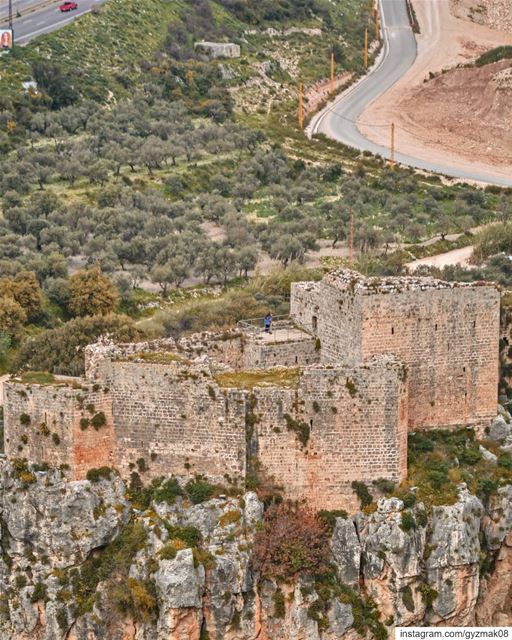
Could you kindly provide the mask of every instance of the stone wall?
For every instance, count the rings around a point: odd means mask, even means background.
[[[285,495],[291,499],[306,500],[308,505],[316,509],[329,509],[342,508],[352,511],[359,505],[350,484],[355,480],[370,482],[379,478],[387,478],[395,482],[403,480],[407,473],[407,389],[403,367],[391,358],[382,358],[368,366],[349,368],[313,367],[305,370],[296,390],[276,387],[253,389],[253,411],[255,418],[255,442],[258,460],[264,473],[284,488]],[[306,443],[301,443],[296,430],[297,426],[310,432]]]
[[[355,364],[363,363],[378,354],[391,353],[407,365],[410,403],[409,410],[410,429],[444,427],[465,424],[481,425],[495,415],[497,402],[499,331],[499,292],[492,286],[450,284],[430,278],[366,278],[354,272],[343,271],[328,275],[319,283],[295,283],[292,287],[291,315],[298,324],[318,336],[321,346],[321,362]]]
[[[111,390],[117,447],[116,465],[125,478],[134,470],[149,469],[142,472],[145,479],[161,475],[174,474],[184,476],[203,474],[216,482],[224,482],[224,473],[234,477],[245,477],[245,402],[243,393],[236,390],[223,392],[214,381],[207,364],[190,364],[177,361],[170,364],[162,364],[128,361],[105,361],[100,366],[98,371],[100,378]]]
[[[434,426],[439,427],[481,423],[492,419],[496,414],[498,381],[499,321],[499,292],[491,287],[452,288],[450,289],[431,289],[423,292],[406,291],[393,295],[379,294],[364,297],[362,336],[362,353],[365,360],[378,353],[387,352],[393,354],[407,365],[409,384],[409,421],[411,430]]]
[[[323,281],[315,283],[310,282],[292,283],[291,290],[291,302],[290,315],[296,323],[319,338],[321,350],[321,362],[336,364],[357,364],[362,361],[361,352],[361,318],[362,308],[360,298],[351,291],[343,292]]]
[[[116,448],[113,428],[111,395],[109,391],[101,386],[86,385],[80,386],[77,381],[78,388],[65,384],[38,385],[9,381],[4,384],[5,452],[8,457],[23,457],[35,462],[47,462],[53,466],[67,464],[71,469],[72,476],[76,479],[84,478],[89,468],[114,465]],[[94,417],[103,414],[106,423],[95,429],[91,422]]]
[[[318,363],[320,359],[320,351],[314,337],[308,336],[306,333],[302,339],[292,339],[285,341],[266,341],[258,336],[250,337],[246,340],[245,349],[242,361],[244,368],[270,368],[278,366],[287,366],[291,367],[300,366],[307,366],[313,364]]]

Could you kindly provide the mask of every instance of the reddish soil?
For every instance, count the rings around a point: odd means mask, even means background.
[[[306,116],[318,110],[323,102],[327,101],[330,96],[330,79],[324,79],[306,88],[304,99],[304,115]],[[352,78],[353,74],[347,72],[334,77],[333,87],[334,93],[338,93],[340,89],[346,86]]]

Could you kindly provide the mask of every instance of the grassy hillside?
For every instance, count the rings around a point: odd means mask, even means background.
[[[329,45],[344,41],[343,63],[351,67],[359,66],[360,43],[369,14],[370,1],[366,0],[338,0],[334,3],[312,0],[302,3],[294,3],[284,0],[280,3],[269,3],[196,0],[190,3],[183,0],[109,0],[105,4],[58,31],[41,37],[24,48],[17,47],[12,58],[4,57],[0,60],[0,87],[11,91],[19,89],[19,82],[31,78],[31,64],[42,59],[58,62],[64,72],[73,74],[75,84],[86,97],[104,101],[112,91],[115,95],[127,94],[142,71],[149,71],[167,58],[185,62],[193,51],[193,39],[206,38],[242,42],[243,57],[235,64],[240,68],[246,67],[246,73],[237,73],[238,81],[242,81],[252,74],[251,67],[256,59],[271,59],[276,49],[283,49],[282,39],[275,47],[268,35],[259,33],[270,27],[285,30],[289,28],[323,29],[322,37],[293,33],[286,38],[298,71],[309,81],[326,75],[320,63],[321,58],[327,59]],[[244,39],[246,29],[258,31]]]

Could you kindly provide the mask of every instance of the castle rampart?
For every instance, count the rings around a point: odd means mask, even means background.
[[[222,392],[215,381],[207,364],[183,361],[177,356],[176,360],[161,363],[141,360],[104,360],[97,370],[98,377],[108,385],[111,390],[117,448],[116,466],[127,477],[131,471],[149,468],[148,477],[172,474],[187,476],[202,474],[217,482],[222,482],[224,474],[240,479],[245,473],[245,400],[242,393],[237,390]],[[162,353],[161,357],[165,360],[168,354]]]
[[[64,464],[69,466],[74,477],[81,480],[91,467],[112,466],[115,461],[115,438],[113,429],[112,400],[109,390],[101,385],[89,385],[77,378],[73,386],[71,382],[42,385],[11,381],[4,383],[5,452],[8,457],[23,457],[36,462],[46,462],[56,466]]]
[[[155,477],[172,474],[187,479],[199,474],[222,484],[227,476],[242,483],[254,471],[282,487],[286,497],[306,501],[316,508],[356,508],[356,501],[350,484],[355,480],[369,483],[382,477],[400,483],[407,474],[407,430],[487,423],[496,413],[498,374],[499,292],[491,285],[457,285],[424,278],[367,279],[351,271],[329,273],[321,282],[292,284],[291,320],[276,322],[269,334],[259,324],[241,323],[236,330],[220,333],[205,332],[190,337],[120,345],[104,340],[86,348],[86,379],[58,380],[49,384],[30,384],[15,380],[5,383],[5,436],[7,456],[70,466],[74,477],[82,479],[91,467],[115,466],[126,479],[135,471],[146,482]]]
[[[404,368],[392,358],[378,358],[369,366],[347,368],[343,367],[318,366],[307,368],[300,377],[295,389],[274,387],[253,389],[253,410],[255,418],[254,437],[258,460],[264,473],[284,488],[285,495],[293,499],[306,499],[309,505],[317,509],[343,508],[350,510],[357,508],[357,502],[351,488],[352,480],[370,482],[379,478],[386,478],[395,482],[405,479],[407,472],[407,387]]]
[[[407,366],[409,386],[409,429],[475,424],[487,421],[495,415],[497,401],[499,330],[499,293],[493,285],[447,283],[430,278],[365,278],[353,272],[331,273],[318,283],[297,283],[292,286],[291,316],[298,324],[317,336],[321,344],[321,362],[364,363],[377,354],[391,353]]]

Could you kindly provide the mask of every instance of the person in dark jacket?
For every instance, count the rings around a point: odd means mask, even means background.
[[[272,314],[270,312],[265,316],[264,321],[264,329],[266,333],[271,333]]]

